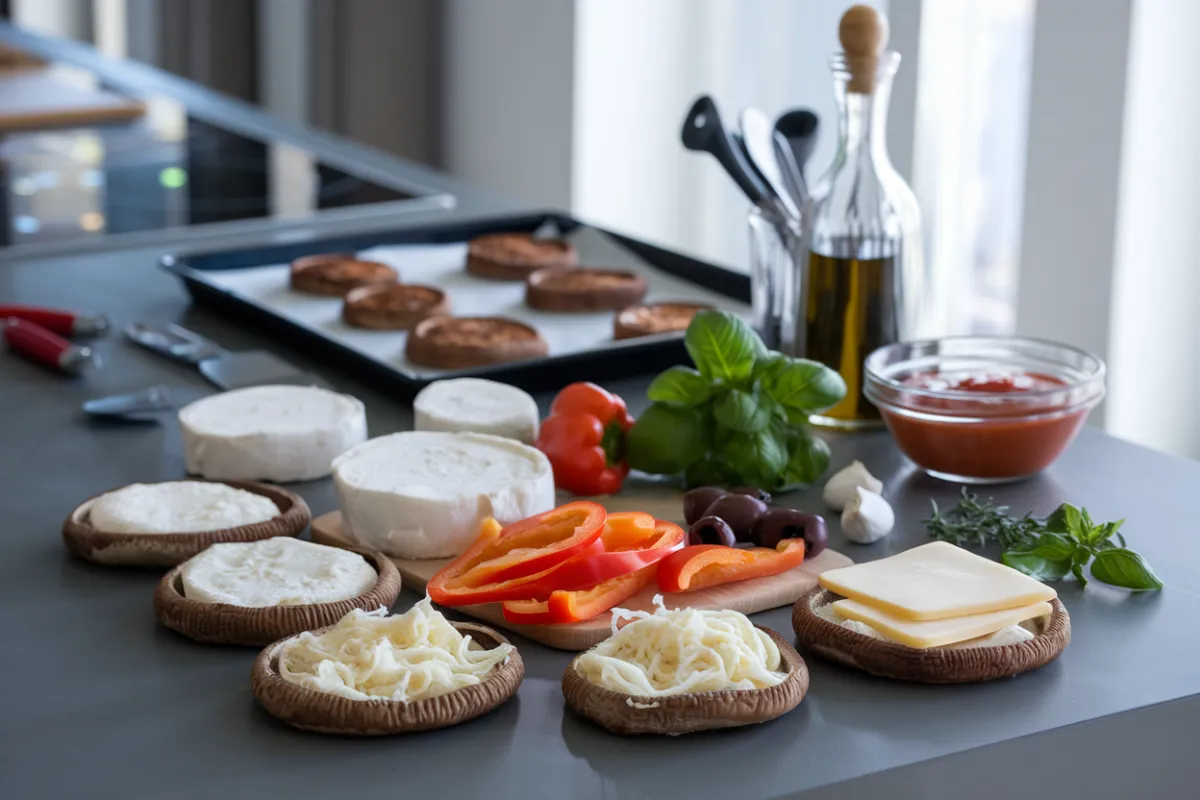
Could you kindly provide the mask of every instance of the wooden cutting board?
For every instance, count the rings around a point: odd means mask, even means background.
[[[779,575],[722,585],[694,592],[663,595],[668,608],[690,607],[708,610],[727,609],[750,614],[792,604],[801,596],[817,585],[817,577],[822,571],[851,565],[853,560],[842,554],[828,549],[798,568]],[[554,648],[572,651],[585,650],[610,636],[610,614],[606,613],[585,622],[567,625],[522,625],[506,622],[498,603],[456,608],[460,612]],[[682,497],[679,492],[634,485],[612,497],[592,498],[606,507],[610,513],[638,510],[682,524]],[[355,543],[345,530],[339,510],[314,518],[311,528],[313,541],[331,546],[352,547]],[[406,588],[421,593],[428,581],[450,560],[413,560],[394,558]],[[653,610],[652,599],[658,588],[651,586],[622,604],[626,609]]]

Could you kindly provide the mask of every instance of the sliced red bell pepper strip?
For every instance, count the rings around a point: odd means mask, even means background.
[[[503,615],[508,622],[527,624],[566,624],[584,621],[595,617],[619,604],[653,582],[657,564],[652,564],[635,572],[613,578],[588,589],[573,591],[554,591],[546,601],[530,600],[506,601],[503,605]]]
[[[778,574],[799,566],[804,561],[805,545],[803,539],[788,539],[779,543],[776,549],[764,548],[739,549],[717,545],[695,545],[683,548],[667,556],[659,563],[657,575],[659,588],[664,592],[687,592],[722,584]]]
[[[430,579],[426,588],[433,600],[443,605],[452,606],[491,602],[509,598],[519,599],[530,595],[514,588],[537,579],[577,553],[602,549],[599,539],[605,528],[606,514],[602,506],[580,500],[498,530],[494,524],[481,526],[481,534],[468,549]]]
[[[549,416],[542,424],[535,445],[545,453],[552,466],[557,487],[580,495],[612,494],[619,490],[629,470],[625,457],[626,437],[634,422],[621,398],[592,383],[573,383],[564,388],[552,402]]]
[[[523,577],[542,571],[596,545],[604,529],[607,514],[603,506],[589,501],[576,501],[505,526],[495,539],[477,548],[478,540],[467,550],[473,556],[466,561],[461,556],[445,569],[459,563],[456,578],[464,585],[475,586]]]
[[[613,578],[631,573],[653,564],[682,547],[686,538],[686,532],[675,524],[644,515],[653,521],[653,527],[639,538],[608,525],[601,538],[604,548],[603,552],[585,552],[571,558],[529,588],[526,598],[543,599],[556,590],[571,591],[589,588]]]

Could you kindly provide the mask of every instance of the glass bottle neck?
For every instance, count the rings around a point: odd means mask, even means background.
[[[900,55],[891,50],[881,54],[875,68],[874,80],[867,84],[868,93],[850,90],[850,86],[862,87],[864,82],[854,82],[852,66],[843,54],[836,54],[831,58],[839,123],[839,150],[846,161],[866,161],[882,167],[891,167],[886,145],[886,126],[892,81],[900,62]]]
[[[847,81],[839,79],[836,84],[836,96],[838,108],[840,145],[848,160],[867,159],[881,165],[890,165],[886,144],[886,129],[891,77],[882,75],[871,95],[847,91]]]

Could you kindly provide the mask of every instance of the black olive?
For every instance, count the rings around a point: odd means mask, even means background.
[[[728,523],[738,541],[752,541],[751,536],[755,523],[767,510],[767,505],[756,498],[739,494],[728,494],[715,500],[705,512],[705,516],[716,516]]]
[[[803,538],[806,545],[806,557],[810,558],[820,554],[826,547],[828,535],[825,521],[822,517],[786,507],[772,507],[759,518],[754,528],[753,537],[758,546],[774,549],[781,541],[788,539]]]
[[[687,541],[687,545],[712,544],[733,547],[736,543],[734,532],[726,521],[719,517],[713,516],[705,516],[695,522],[690,528]]]
[[[764,503],[769,504],[773,501],[770,493],[760,488],[749,486],[740,486],[732,489],[731,493],[751,496],[755,497]]]
[[[728,493],[720,487],[710,486],[704,486],[690,490],[684,495],[683,504],[684,517],[686,524],[690,526],[705,515],[706,510],[714,502]]]

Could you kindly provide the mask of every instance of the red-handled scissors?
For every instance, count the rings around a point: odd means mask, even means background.
[[[12,350],[40,363],[51,366],[68,373],[78,375],[92,371],[101,365],[100,355],[92,348],[67,341],[64,336],[94,336],[104,334],[110,326],[107,316],[96,314],[77,314],[72,312],[26,306],[0,306],[0,323],[5,341]]]
[[[95,313],[79,313],[63,310],[21,305],[0,305],[0,320],[16,318],[33,323],[53,333],[63,336],[93,337],[105,335],[110,328],[110,321],[106,315]]]

